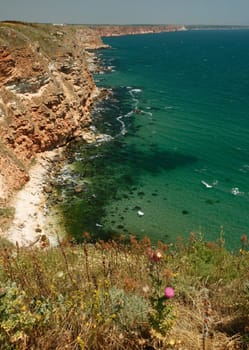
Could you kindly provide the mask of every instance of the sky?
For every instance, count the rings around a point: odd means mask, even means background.
[[[238,25],[249,25],[249,0],[0,0],[0,21],[7,20],[17,20],[31,22],[54,23],[102,24],[191,24]]]

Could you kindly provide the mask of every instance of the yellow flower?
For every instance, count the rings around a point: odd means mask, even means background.
[[[26,311],[26,309],[27,309],[25,305],[24,304],[21,308],[21,311]]]
[[[168,343],[170,346],[174,346],[176,342],[175,341],[174,339],[170,339]]]
[[[81,350],[85,349],[84,343],[80,336],[77,336],[77,342]]]
[[[164,341],[165,338],[164,337],[161,333],[157,332],[156,330],[152,328],[150,331],[151,336],[158,340],[163,341]]]

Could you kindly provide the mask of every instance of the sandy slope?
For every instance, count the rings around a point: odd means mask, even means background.
[[[7,233],[7,239],[14,243],[18,242],[20,246],[32,245],[34,242],[38,241],[42,234],[48,237],[51,244],[56,244],[56,234],[57,236],[55,220],[48,212],[45,201],[46,197],[43,191],[43,188],[46,182],[50,169],[51,161],[56,155],[58,151],[52,151],[50,152],[46,152],[42,155],[38,155],[36,163],[30,170],[30,180],[17,194],[13,200],[12,206],[15,208],[15,214],[12,226],[10,228]]]
[[[6,196],[6,191],[5,186],[6,188],[5,184],[4,177],[1,173],[0,176],[0,199],[3,198],[7,197]]]

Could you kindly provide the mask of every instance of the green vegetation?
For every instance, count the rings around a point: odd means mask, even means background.
[[[14,247],[2,240],[0,246],[0,349],[7,349],[132,349],[249,349],[249,262],[248,241],[246,235],[241,238],[241,249],[237,252],[229,252],[224,247],[223,236],[216,242],[205,242],[202,236],[192,235],[186,243],[181,238],[173,245],[165,245],[160,242],[154,247],[147,237],[138,242],[134,236],[122,237],[118,240],[92,242],[90,235],[85,232],[82,244],[66,241],[60,242],[57,247],[47,247],[26,248]]]
[[[7,229],[12,221],[13,221],[15,210],[13,207],[0,207],[0,223],[1,227],[3,230]]]
[[[10,21],[0,22],[0,45],[13,47],[18,48],[22,48],[32,43],[32,47],[40,52],[44,55],[48,57],[52,57],[57,56],[60,51],[60,53],[71,52],[72,48],[72,41],[75,35],[76,31],[80,28],[88,29],[88,27],[83,25],[59,25],[35,23],[29,23]]]
[[[52,53],[56,50],[58,45],[58,41],[62,41],[60,36],[53,37],[58,29],[58,27],[50,25],[44,24],[36,24],[16,22],[2,22],[1,25],[0,39],[0,43],[6,43],[6,38],[8,44],[12,47],[19,47],[23,48],[26,45],[31,42],[35,44],[39,43],[39,45],[43,53],[50,55]]]

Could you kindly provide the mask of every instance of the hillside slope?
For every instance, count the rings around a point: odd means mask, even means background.
[[[91,29],[81,26],[60,26],[36,24],[12,23],[0,23],[0,186],[0,195],[1,205],[5,204],[11,196],[13,191],[19,189],[29,178],[28,169],[36,154],[62,145],[80,134],[90,126],[90,108],[94,99],[98,92],[88,68],[87,60],[90,58],[90,54],[86,52],[86,48],[95,48],[102,45],[101,39]]]

